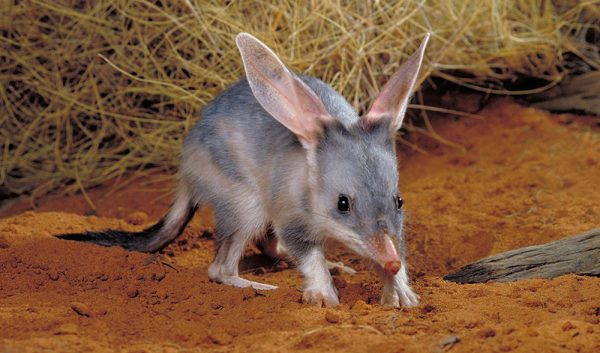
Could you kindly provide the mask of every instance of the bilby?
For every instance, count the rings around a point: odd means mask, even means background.
[[[317,78],[294,73],[264,44],[250,34],[242,33],[236,36],[247,78],[230,86],[203,109],[200,121],[192,128],[183,145],[176,197],[167,216],[152,227],[137,233],[112,230],[58,236],[64,239],[86,241],[105,246],[117,245],[129,250],[151,252],[159,250],[180,234],[199,206],[210,205],[215,209],[217,253],[208,270],[210,280],[239,287],[251,286],[260,290],[277,288],[239,277],[238,265],[246,247],[266,234],[270,226],[281,246],[297,264],[304,277],[303,301],[332,307],[339,303],[338,294],[326,265],[324,245],[326,239],[334,239],[371,261],[381,276],[383,285],[381,300],[384,305],[413,307],[418,304],[418,297],[409,286],[403,232],[403,201],[399,194],[395,134],[401,126],[419,71],[429,37],[428,33],[420,47],[389,80],[366,114],[360,117],[340,94]]]

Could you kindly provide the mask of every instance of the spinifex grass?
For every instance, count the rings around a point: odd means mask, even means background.
[[[243,76],[241,61],[234,45],[234,35],[243,30],[254,34],[276,50],[290,67],[321,78],[343,93],[359,111],[365,110],[384,82],[415,49],[427,31],[432,33],[421,80],[433,75],[485,91],[504,93],[500,82],[522,75],[546,79],[552,86],[568,73],[563,54],[569,52],[598,69],[597,47],[585,42],[585,33],[598,30],[600,12],[596,1],[569,1],[558,7],[548,0],[495,0],[367,1],[188,1],[109,0],[105,1],[30,0],[17,2],[2,1],[0,15],[0,145],[1,151],[0,184],[14,192],[41,195],[51,190],[75,191],[150,165],[176,168],[182,137],[198,118],[201,107],[223,88]]]

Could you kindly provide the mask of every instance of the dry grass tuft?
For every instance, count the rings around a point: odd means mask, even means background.
[[[598,31],[600,11],[596,1],[572,1],[562,7],[545,0],[441,0],[385,2],[381,1],[259,1],[175,0],[112,0],[95,2],[79,0],[29,0],[25,1],[3,1],[0,13],[0,139],[1,154],[0,183],[13,192],[40,195],[56,189],[72,192],[150,165],[175,167],[182,137],[195,121],[202,106],[224,87],[242,76],[242,66],[232,38],[240,31],[251,32],[274,48],[292,68],[321,78],[341,91],[360,111],[367,106],[385,80],[418,45],[427,30],[433,33],[422,78],[433,75],[488,92],[505,93],[500,82],[521,75],[543,78],[553,85],[570,71],[563,57],[570,52],[598,70],[598,48],[584,41],[587,31]]]

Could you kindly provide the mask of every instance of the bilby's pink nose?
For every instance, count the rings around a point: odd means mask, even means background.
[[[380,233],[371,238],[369,243],[373,252],[374,260],[380,265],[381,265],[386,273],[393,275],[399,271],[401,266],[400,259],[394,244],[389,236],[384,233]]]

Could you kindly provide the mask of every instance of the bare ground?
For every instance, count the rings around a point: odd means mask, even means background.
[[[158,256],[53,239],[52,234],[115,227],[140,230],[162,216],[171,200],[165,194],[171,185],[171,176],[127,178],[88,192],[97,207],[96,215],[90,216],[90,207],[82,196],[42,198],[33,212],[27,201],[11,206],[0,220],[0,352],[236,352],[240,351],[373,352],[600,352],[600,279],[570,275],[550,280],[540,279],[504,284],[459,285],[441,280],[443,275],[479,258],[518,247],[547,242],[600,226],[600,130],[595,119],[568,115],[554,116],[504,100],[496,102],[480,112],[485,118],[435,119],[435,131],[454,143],[464,146],[464,150],[426,137],[409,137],[428,153],[417,153],[404,146],[400,158],[401,186],[408,215],[407,227],[411,275],[422,305],[412,310],[386,308],[378,305],[380,286],[377,278],[350,252],[334,244],[330,256],[360,270],[357,275],[338,274],[334,276],[343,303],[335,309],[322,309],[300,303],[302,282],[298,272],[286,263],[273,264],[250,248],[242,267],[248,278],[278,285],[280,289],[269,292],[233,288],[209,282],[205,271],[214,253],[211,210],[201,210],[180,239]]]

